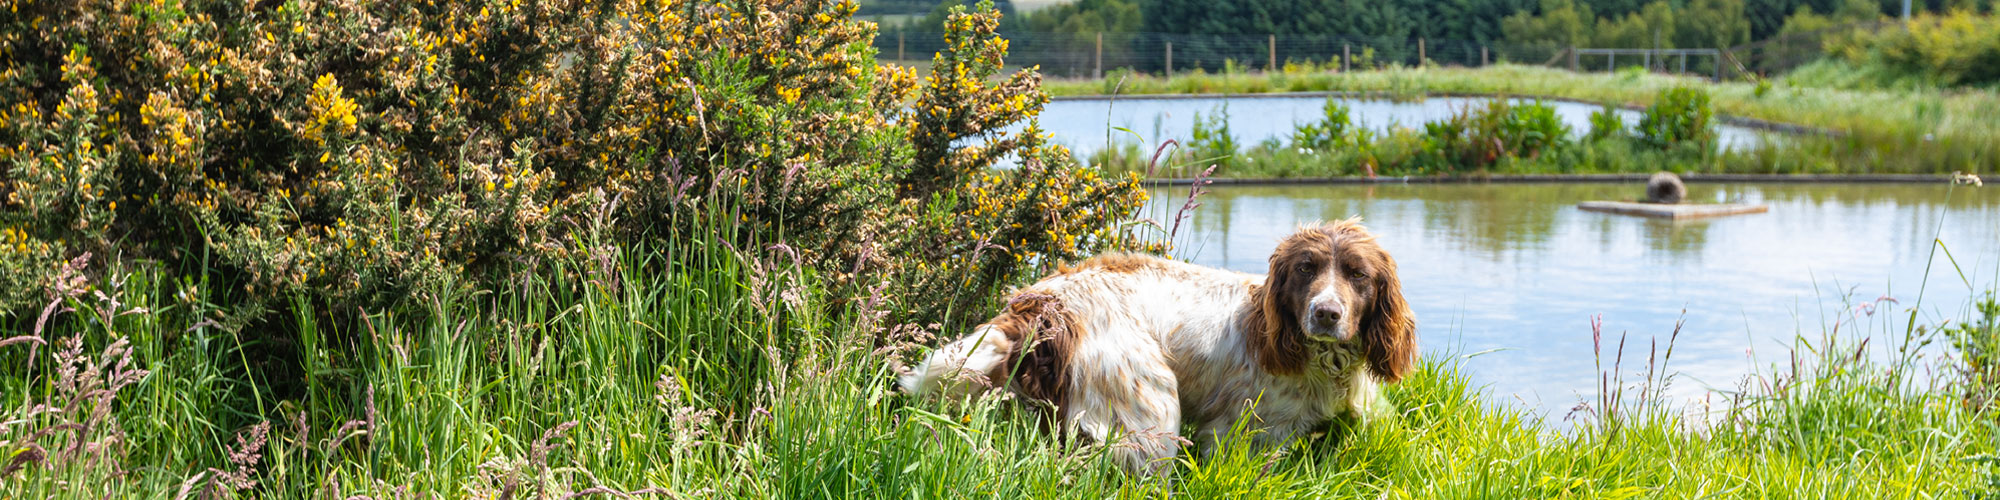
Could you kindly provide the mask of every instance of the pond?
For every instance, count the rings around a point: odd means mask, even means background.
[[[1602,317],[1608,370],[1619,332],[1630,332],[1624,361],[1628,380],[1640,378],[1651,338],[1664,346],[1678,319],[1685,319],[1669,370],[1679,373],[1667,395],[1680,405],[1708,394],[1708,389],[1734,390],[1745,375],[1787,362],[1795,334],[1817,340],[1833,321],[1849,322],[1838,330],[1844,338],[1873,334],[1869,351],[1886,358],[1901,341],[1901,329],[1886,335],[1880,325],[1890,314],[1903,319],[1916,307],[1920,324],[1964,317],[1970,291],[1992,289],[2000,272],[2000,191],[1940,184],[1691,184],[1690,200],[1765,203],[1770,213],[1680,222],[1578,211],[1577,201],[1632,199],[1644,190],[1640,184],[1439,184],[1212,186],[1178,231],[1176,254],[1196,263],[1262,274],[1276,242],[1303,223],[1360,215],[1398,262],[1405,294],[1419,318],[1421,345],[1428,356],[1471,355],[1462,368],[1496,400],[1528,407],[1558,426],[1576,403],[1596,397],[1599,380],[1592,341],[1591,318]],[[1146,216],[1170,228],[1188,188],[1154,188]],[[1935,235],[1963,269],[1963,279],[1941,251],[1929,265]],[[1943,352],[1935,345],[1922,352],[1932,361]]]
[[[1107,141],[1159,143],[1163,139],[1187,140],[1197,113],[1210,116],[1227,104],[1230,132],[1244,148],[1271,138],[1288,139],[1296,125],[1323,120],[1322,106],[1328,97],[1313,95],[1283,95],[1279,96],[1128,98],[1116,100],[1097,98],[1062,99],[1049,103],[1041,116],[1041,126],[1081,159],[1105,147]],[[1394,127],[1421,128],[1425,122],[1447,118],[1463,109],[1488,101],[1482,97],[1443,97],[1408,103],[1379,99],[1335,98],[1350,107],[1350,116],[1358,124],[1380,132]],[[1589,116],[1603,106],[1565,101],[1545,101],[1578,137],[1590,130]],[[1756,147],[1771,134],[1737,126],[1717,125],[1719,149],[1744,149]],[[1640,112],[1620,109],[1616,112],[1630,127],[1638,122]],[[1118,131],[1112,127],[1122,127],[1132,132]],[[1514,99],[1518,103],[1532,100]]]

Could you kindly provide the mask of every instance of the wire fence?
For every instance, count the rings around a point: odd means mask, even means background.
[[[1216,35],[1133,32],[1074,33],[1032,32],[1004,32],[1000,35],[1010,41],[1009,65],[1038,65],[1045,75],[1072,78],[1097,78],[1120,69],[1153,74],[1167,73],[1283,70],[1288,65],[1360,70],[1394,66],[1430,65],[1476,67],[1503,62],[1564,67],[1579,71],[1602,71],[1636,67],[1652,71],[1679,72],[1723,78],[1739,77],[1745,73],[1775,74],[1822,57],[1825,38],[1861,31],[1870,32],[1897,25],[1892,22],[1869,22],[1793,34],[1730,48],[1695,48],[1715,51],[1715,55],[1686,57],[1686,50],[1653,49],[1656,56],[1671,53],[1671,61],[1656,57],[1575,57],[1577,49],[1555,42],[1517,42],[1338,35]],[[882,59],[906,63],[925,61],[944,46],[942,32],[897,31],[876,36],[874,44]]]
[[[1883,20],[1844,24],[1812,31],[1783,34],[1763,40],[1730,48],[1727,52],[1743,65],[1741,70],[1767,76],[1780,74],[1823,57],[1829,40],[1865,33],[1872,34],[1885,29],[1902,27],[1901,21]]]

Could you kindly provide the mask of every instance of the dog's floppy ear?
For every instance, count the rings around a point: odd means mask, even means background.
[[[1392,383],[1399,380],[1414,368],[1417,355],[1416,321],[1402,294],[1394,260],[1385,252],[1379,252],[1380,262],[1374,277],[1375,293],[1368,312],[1361,320],[1360,330],[1371,371],[1382,381]]]
[[[1289,375],[1302,373],[1308,361],[1304,344],[1304,333],[1299,322],[1299,312],[1294,310],[1296,301],[1287,296],[1289,266],[1274,266],[1264,284],[1253,288],[1251,310],[1242,328],[1250,333],[1251,344],[1261,367],[1274,374]]]

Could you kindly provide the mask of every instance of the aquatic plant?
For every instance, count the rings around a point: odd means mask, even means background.
[[[1618,115],[1614,106],[1607,104],[1601,110],[1592,112],[1589,119],[1590,129],[1585,137],[1587,141],[1593,142],[1614,137],[1625,137],[1628,132],[1625,122]]]
[[[1635,131],[1641,141],[1659,148],[1690,147],[1698,151],[1710,151],[1714,149],[1715,138],[1712,109],[1708,92],[1692,87],[1675,87],[1661,91],[1657,98],[1643,112]]]

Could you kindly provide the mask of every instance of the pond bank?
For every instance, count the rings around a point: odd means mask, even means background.
[[[1945,173],[1953,171],[1991,172],[2000,162],[2000,122],[1990,118],[2000,111],[2000,92],[1929,89],[1854,89],[1830,88],[1782,77],[1756,82],[1716,82],[1631,71],[1612,73],[1577,73],[1555,68],[1505,64],[1476,69],[1429,67],[1347,72],[1180,74],[1169,78],[1129,74],[1103,80],[1051,80],[1043,88],[1055,97],[1118,94],[1120,99],[1139,99],[1141,95],[1270,95],[1274,92],[1338,92],[1383,95],[1402,100],[1451,95],[1505,95],[1536,96],[1588,103],[1618,103],[1627,109],[1651,104],[1662,90],[1688,86],[1708,93],[1718,122],[1796,135],[1794,139],[1730,168],[1742,171]]]
[[[1517,174],[1501,175],[1333,177],[1251,178],[1150,178],[1139,181],[1146,186],[1188,186],[1199,180],[1211,185],[1340,185],[1365,184],[1468,183],[1589,183],[1624,182],[1645,183],[1652,173],[1632,173],[1628,174]],[[1685,182],[1696,183],[1741,182],[1770,183],[1949,183],[1953,176],[1940,174],[1761,174],[1685,173],[1680,175]]]
[[[1408,100],[1413,98],[1386,91],[1283,91],[1259,93],[1184,93],[1162,94],[1093,94],[1052,96],[1052,101],[1220,99],[1310,97],[1352,99],[1380,99],[1396,101]],[[1552,95],[1536,95],[1501,92],[1427,92],[1414,99],[1443,98],[1514,98],[1598,106],[1609,104],[1617,108],[1641,113],[1647,106],[1632,102],[1608,102]],[[1732,115],[1719,114],[1714,117],[1723,124],[1760,131],[1797,135],[1817,135],[1829,137],[1842,137],[1844,133],[1838,130]]]

